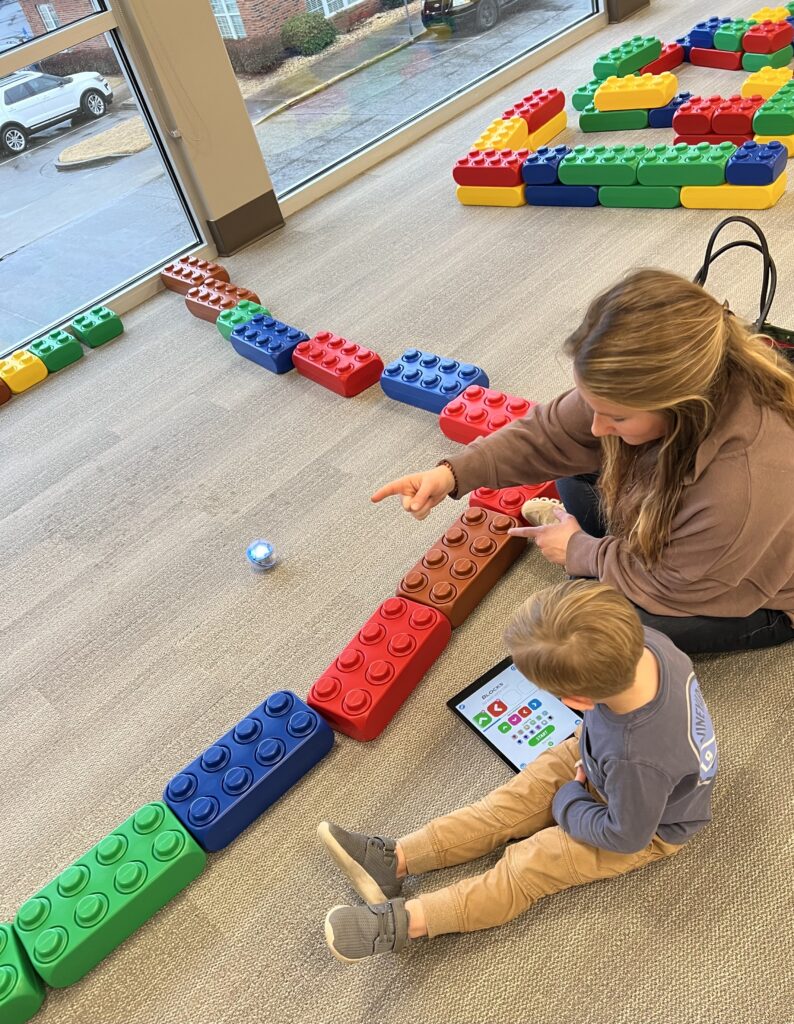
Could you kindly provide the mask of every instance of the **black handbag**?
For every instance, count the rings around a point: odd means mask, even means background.
[[[761,253],[763,258],[763,274],[759,310],[759,314],[753,325],[754,332],[764,336],[769,345],[794,362],[794,331],[772,324],[768,319],[777,284],[777,270],[770,253],[765,235],[759,226],[752,219],[737,215],[725,218],[716,227],[709,238],[703,263],[693,280],[701,286],[705,285],[711,265],[722,253],[737,247],[748,247]],[[758,241],[744,239],[736,240],[726,244],[714,251],[714,247],[720,231],[731,223],[741,223],[747,225],[757,236]]]

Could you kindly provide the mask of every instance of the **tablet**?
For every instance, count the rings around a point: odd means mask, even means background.
[[[448,707],[517,773],[544,751],[561,743],[570,737],[582,721],[581,715],[530,681],[516,669],[511,658],[507,657],[447,702]]]

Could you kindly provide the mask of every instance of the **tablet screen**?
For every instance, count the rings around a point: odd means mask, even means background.
[[[475,731],[515,770],[519,771],[545,750],[558,744],[571,736],[582,720],[581,715],[536,685],[520,673],[508,658],[448,702],[449,706]]]

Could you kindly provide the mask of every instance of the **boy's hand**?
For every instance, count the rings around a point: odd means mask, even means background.
[[[554,508],[554,514],[558,521],[557,525],[518,527],[508,531],[510,535],[529,538],[533,539],[545,558],[551,562],[563,566],[565,566],[568,542],[575,533],[580,532],[581,528],[574,516],[559,508]]]
[[[583,766],[583,762],[580,760],[576,762],[575,767],[576,770],[574,780],[579,783],[584,784],[586,783],[587,779]]]
[[[397,495],[401,496],[403,508],[418,520],[423,520],[435,506],[441,502],[455,487],[454,476],[447,466],[438,466],[431,470],[408,475],[386,484],[372,495],[371,501],[377,503],[389,496]]]

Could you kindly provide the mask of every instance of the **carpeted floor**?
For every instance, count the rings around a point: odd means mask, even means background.
[[[3,749],[0,920],[144,802],[156,798],[171,775],[276,688],[294,688],[301,696],[461,507],[448,502],[418,525],[392,503],[374,508],[367,500],[375,486],[407,470],[432,465],[450,449],[432,415],[386,400],[378,388],[347,402],[293,374],[277,379],[237,356],[212,327],[187,315],[179,298],[168,292],[128,315],[126,335],[2,410],[0,648],[3,652],[1,738]],[[713,824],[674,860],[632,876],[560,894],[498,931],[415,944],[404,956],[349,968],[335,962],[324,947],[321,924],[326,908],[352,896],[313,838],[320,818],[400,834],[502,782],[509,771],[445,709],[446,698],[502,657],[501,631],[522,596],[560,575],[531,550],[464,625],[383,736],[366,746],[340,736],[329,757],[225,852],[212,856],[206,873],[78,985],[48,995],[40,1024],[326,1024],[405,1024],[664,1024],[792,1022],[791,845],[792,649],[702,660],[697,666],[718,732],[721,762]],[[226,262],[235,281],[256,289],[279,316],[311,331],[330,328],[391,358],[413,344],[482,364],[496,386],[539,400],[549,399],[571,379],[559,345],[593,294],[630,266],[653,263],[693,275],[718,212],[464,209],[455,203],[449,169],[475,136],[515,98],[540,85],[571,89],[585,81],[597,53],[638,31],[678,36],[713,6],[674,0],[590,39],[432,136],[292,219],[284,231]],[[793,326],[791,200],[789,193],[774,210],[759,214],[781,270],[774,320]],[[760,271],[750,255],[727,257],[712,287],[742,311],[753,311]],[[276,573],[257,578],[245,567],[244,548],[256,535],[272,538],[282,561]],[[680,87],[710,93],[734,91],[741,76],[686,67]],[[487,861],[410,884],[428,889],[482,868]],[[748,6],[725,1],[718,14],[747,14]]]

